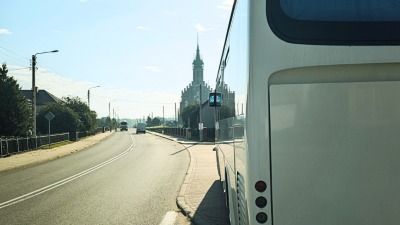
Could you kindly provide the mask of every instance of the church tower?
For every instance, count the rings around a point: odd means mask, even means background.
[[[192,63],[193,67],[193,85],[198,85],[203,83],[203,65],[204,65],[203,61],[200,56],[199,44],[198,43],[198,37],[197,40],[197,45],[196,56]]]
[[[187,87],[182,90],[181,95],[180,110],[182,110],[186,107],[190,105],[204,105],[208,101],[208,97],[211,90],[210,86],[206,83],[205,83],[203,74],[204,68],[204,63],[200,56],[199,42],[197,37],[197,44],[196,55],[192,63],[193,71],[193,79]],[[183,122],[180,117],[178,122],[183,125]],[[204,113],[204,118],[208,117]],[[206,125],[209,126],[211,125]]]

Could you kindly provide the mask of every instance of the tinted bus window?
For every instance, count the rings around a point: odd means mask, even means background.
[[[280,0],[280,4],[285,14],[294,19],[303,20],[326,21],[400,21],[400,0]]]
[[[327,45],[400,45],[400,0],[266,0],[266,15],[269,26],[276,36],[285,41],[291,43],[302,44]]]

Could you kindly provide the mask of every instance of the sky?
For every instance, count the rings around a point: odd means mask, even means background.
[[[33,54],[55,50],[60,52],[41,54],[37,54],[36,87],[47,91],[58,97],[79,97],[82,101],[87,102],[90,88],[90,108],[97,112],[98,117],[114,116],[135,119],[150,116],[175,118],[175,105],[179,108],[181,92],[192,80],[192,63],[199,43],[200,54],[204,62],[204,81],[214,88],[216,77],[232,6],[233,0],[55,0],[18,0],[14,1],[0,0],[1,11],[0,16],[0,63],[6,63],[9,70],[8,75],[13,76],[24,90],[32,90],[31,58]]]

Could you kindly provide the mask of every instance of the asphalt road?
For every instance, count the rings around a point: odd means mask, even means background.
[[[91,148],[42,164],[22,169],[0,172],[0,224],[144,224],[160,224],[168,211],[178,211],[176,204],[176,197],[184,179],[189,163],[189,156],[183,145],[149,134],[136,134],[131,128],[128,132],[118,132]]]

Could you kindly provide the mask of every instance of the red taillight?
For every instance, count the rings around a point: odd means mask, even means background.
[[[266,190],[267,186],[265,182],[263,181],[257,181],[255,185],[255,189],[259,192],[264,192]]]

